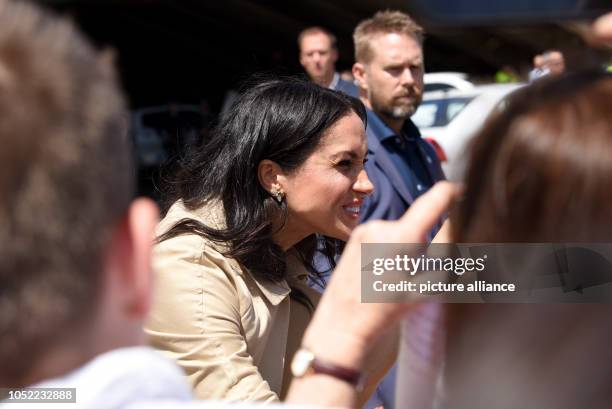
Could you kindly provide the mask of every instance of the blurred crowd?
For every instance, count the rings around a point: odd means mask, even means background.
[[[208,107],[170,105],[139,113],[144,129],[178,129],[174,163],[162,187],[163,215],[151,199],[135,198],[137,165],[144,159],[134,155],[125,100],[110,53],[97,50],[69,20],[24,1],[0,0],[0,137],[2,141],[0,185],[0,395],[0,405],[34,405],[43,396],[59,408],[253,407],[257,405],[389,408],[608,408],[612,402],[609,304],[518,304],[361,303],[362,243],[527,243],[610,242],[612,227],[612,120],[608,107],[612,98],[612,75],[603,70],[571,72],[557,49],[535,56],[530,81],[506,95],[477,130],[469,144],[462,186],[446,181],[439,150],[411,120],[424,100],[424,30],[407,13],[382,10],[358,23],[354,31],[355,62],[350,73],[338,73],[336,37],[324,27],[308,27],[298,35],[299,60],[309,78],[257,78],[237,93],[215,126],[211,126]],[[592,36],[602,42],[612,42],[611,13],[593,23]],[[164,162],[151,149],[150,167]]]

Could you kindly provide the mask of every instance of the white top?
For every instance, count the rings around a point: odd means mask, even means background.
[[[32,386],[43,388],[76,388],[76,403],[0,403],[0,407],[20,409],[33,408],[72,409],[144,409],[183,408],[226,409],[254,409],[260,405],[244,403],[234,404],[216,401],[195,401],[181,369],[154,349],[147,347],[133,347],[114,350],[100,355],[81,367],[59,378],[51,379]],[[271,409],[275,407],[277,405],[268,405]]]

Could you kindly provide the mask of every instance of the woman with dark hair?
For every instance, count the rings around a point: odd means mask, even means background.
[[[210,141],[192,154],[184,163],[173,185],[173,203],[158,229],[159,236],[154,255],[157,289],[147,331],[153,345],[169,353],[185,370],[199,398],[273,401],[284,395],[289,382],[288,363],[299,346],[302,335],[319,297],[304,283],[308,275],[316,275],[313,260],[317,246],[332,262],[342,240],[346,241],[359,220],[360,205],[373,188],[363,169],[367,149],[365,134],[365,109],[357,99],[298,80],[273,80],[261,83],[243,93],[221,122]],[[325,239],[317,245],[318,236]]]
[[[463,198],[451,212],[451,241],[460,243],[612,243],[612,116],[609,109],[612,98],[612,75],[599,72],[585,72],[541,80],[513,94],[488,121],[473,142]],[[454,408],[462,409],[534,407],[547,409],[608,408],[611,402],[612,350],[609,345],[612,334],[610,303],[589,303],[589,294],[602,294],[611,284],[600,282],[604,287],[577,289],[572,295],[561,290],[561,276],[555,281],[548,279],[547,285],[558,285],[552,291],[536,289],[547,296],[548,303],[532,304],[453,304],[444,309],[432,304],[420,322],[413,316],[404,331],[425,328],[428,335],[422,335],[420,348],[430,351],[415,353],[405,348],[400,359],[398,407],[426,407],[421,402],[433,396],[437,403],[429,402],[427,407]],[[433,357],[423,366],[439,365],[443,376],[430,369],[412,373],[419,356]],[[444,385],[444,391],[421,387],[424,373],[433,374],[430,384]],[[573,271],[574,276],[584,279],[594,272],[586,269]],[[445,359],[440,359],[441,339],[445,341]],[[574,295],[583,298],[575,303],[566,301]]]

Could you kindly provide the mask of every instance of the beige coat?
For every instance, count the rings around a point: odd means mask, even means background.
[[[319,295],[305,285],[306,270],[293,256],[288,262],[289,279],[278,284],[257,280],[235,260],[225,257],[209,242],[197,235],[184,235],[167,240],[155,246],[154,253],[155,289],[152,312],[145,329],[153,346],[163,351],[184,369],[197,397],[203,399],[218,399],[275,401],[285,394],[290,381],[288,370],[289,363],[300,342],[311,315],[307,308],[289,298],[290,289],[289,284],[302,290],[316,305]],[[191,213],[179,203],[175,203],[158,227],[157,234],[162,234],[183,218],[192,218],[212,227],[224,226],[223,213],[218,209],[205,208]]]

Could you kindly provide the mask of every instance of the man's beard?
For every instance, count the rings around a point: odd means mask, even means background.
[[[406,119],[412,116],[416,110],[416,106],[410,105],[412,106],[398,106],[390,107],[390,109],[386,109],[384,108],[380,110],[380,113],[390,118],[399,120],[400,119]]]
[[[371,104],[373,111],[377,113],[390,119],[397,120],[403,120],[407,119],[413,115],[416,111],[421,101],[421,99],[414,95],[414,102],[409,104],[384,104],[380,103],[376,98],[372,98],[372,94],[370,91],[368,98]]]

